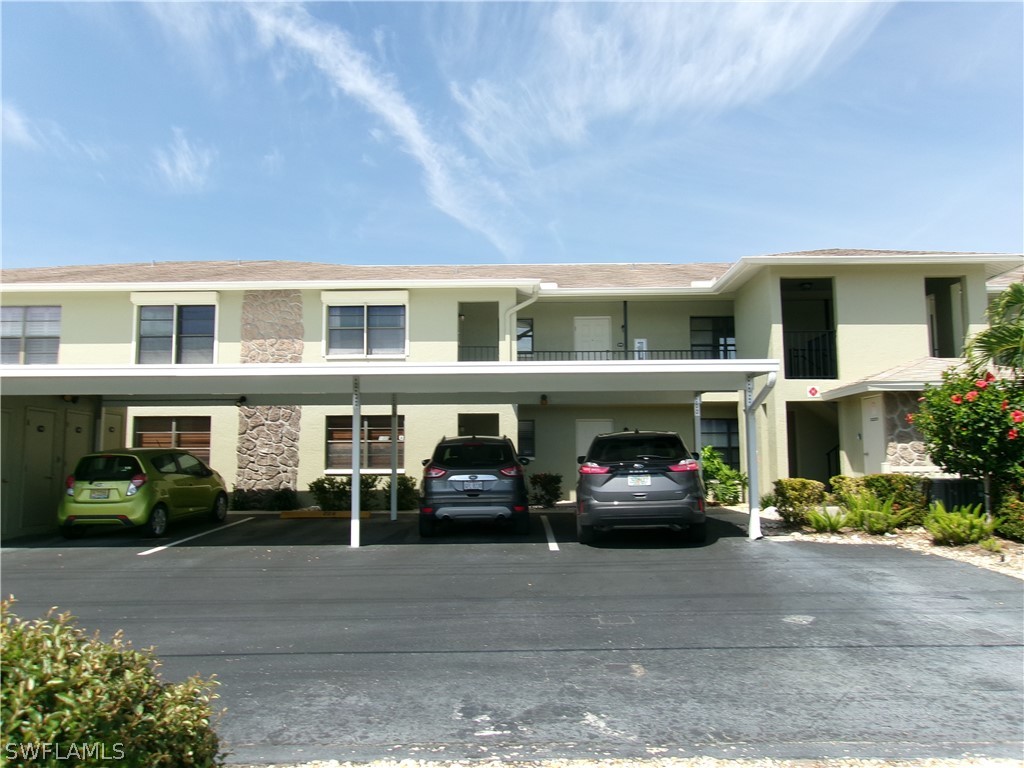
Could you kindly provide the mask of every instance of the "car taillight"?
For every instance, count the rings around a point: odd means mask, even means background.
[[[135,495],[140,487],[146,483],[147,479],[147,475],[139,473],[132,477],[126,492],[126,496],[131,496]]]
[[[500,473],[508,477],[519,477],[523,476],[523,471],[521,467],[517,466],[513,466],[500,469]]]
[[[74,496],[74,489],[75,479],[73,475],[69,475],[66,479],[66,495],[70,496]]]
[[[588,462],[581,465],[578,472],[582,475],[588,475],[607,474],[611,472],[611,468],[606,466],[599,465],[591,462]]]
[[[442,477],[446,474],[446,470],[433,466],[428,466],[424,472],[424,478],[438,478]]]
[[[688,459],[675,464],[669,465],[667,468],[669,472],[695,472],[700,470],[699,464],[696,460]]]

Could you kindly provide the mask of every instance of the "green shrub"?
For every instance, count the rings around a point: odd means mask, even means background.
[[[906,524],[910,517],[910,513],[896,509],[894,499],[890,498],[883,500],[870,491],[864,491],[846,498],[843,504],[846,511],[847,524],[873,535],[881,535],[889,533]]]
[[[703,478],[709,494],[715,502],[726,505],[738,504],[742,501],[745,488],[747,484],[747,476],[725,463],[718,452],[711,446],[705,446],[701,452],[701,461]]]
[[[819,533],[836,533],[849,526],[848,515],[841,510],[831,511],[824,505],[820,511],[812,509],[807,510],[806,515],[809,524],[813,530]]]
[[[775,505],[780,516],[786,523],[801,525],[808,524],[807,512],[822,505],[825,501],[825,485],[818,481],[802,478],[780,478],[774,482]]]
[[[4,756],[12,764],[47,767],[125,764],[152,767],[185,768],[223,765],[218,738],[211,724],[214,681],[193,677],[181,683],[163,682],[155,670],[160,665],[150,650],[134,650],[119,630],[109,643],[100,641],[98,634],[91,637],[75,625],[69,614],[54,614],[53,608],[44,620],[24,621],[10,611],[11,600],[0,603],[3,656],[0,683]]]
[[[872,492],[880,499],[893,499],[893,510],[906,514],[906,525],[921,525],[928,510],[928,492],[929,480],[923,477],[899,473],[866,475],[862,478],[865,489]]]
[[[329,475],[318,478],[310,483],[308,487],[319,507],[323,510],[348,510],[351,506],[351,477],[343,476]]]
[[[996,533],[1000,536],[1007,539],[1024,542],[1024,500],[1018,496],[1006,494],[997,512],[997,516],[1000,520],[996,528]]]
[[[760,497],[760,508],[765,509],[769,507],[776,507],[777,509],[778,500],[774,492],[767,492]]]
[[[530,474],[529,481],[531,489],[529,495],[531,504],[543,507],[553,507],[562,497],[562,475],[554,473],[542,473]]]
[[[390,505],[390,497],[386,495],[380,488],[381,475],[366,474],[360,473],[360,509],[363,511],[378,511],[389,509]]]
[[[948,512],[941,501],[934,501],[924,522],[925,527],[931,534],[935,544],[953,546],[978,543],[990,538],[999,524],[999,520],[989,520],[981,504],[955,507]]]
[[[865,490],[864,478],[860,476],[856,477],[841,475],[830,478],[829,485],[832,488],[831,495],[836,504],[843,504],[849,497],[857,495]]]
[[[419,492],[415,478],[405,475],[397,475],[397,509],[402,510],[418,509],[419,505]],[[384,490],[384,497],[386,501],[387,508],[390,508],[391,481],[389,477]]]

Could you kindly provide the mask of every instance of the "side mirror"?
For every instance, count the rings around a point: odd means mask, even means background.
[[[586,456],[578,456],[577,459],[577,463],[579,464],[583,464],[585,460]]]
[[[423,459],[421,463],[422,463],[423,466],[427,466],[430,462],[430,459]]]
[[[518,457],[518,462],[524,466],[528,465],[530,463],[531,459],[527,457]]]

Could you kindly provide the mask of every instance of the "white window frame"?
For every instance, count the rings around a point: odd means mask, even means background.
[[[204,292],[133,292],[130,297],[134,311],[131,359],[133,364],[142,366],[163,365],[185,366],[214,364],[218,363],[220,310],[217,292],[202,291]],[[177,329],[177,308],[181,306],[210,306],[214,307],[213,346],[211,363],[176,363],[178,338]],[[172,343],[171,361],[167,363],[138,363],[140,332],[141,307],[170,306],[175,307],[174,318],[175,327]]]
[[[10,365],[54,365],[59,364],[62,339],[63,310],[61,305],[48,305],[5,305],[5,309],[16,309],[21,310],[21,317],[19,321],[21,328],[19,336],[4,336],[5,339],[19,339],[18,362]],[[56,349],[53,360],[42,363],[27,363],[29,340],[51,340],[56,340]],[[56,322],[57,332],[55,336],[30,333],[30,324],[40,322],[47,323]],[[39,309],[46,310],[57,310],[57,316],[55,320],[33,320],[28,317],[30,311]]]
[[[407,359],[409,355],[409,339],[410,317],[408,291],[325,291],[320,294],[323,306],[322,317],[322,354],[325,360],[396,360]],[[367,348],[368,337],[366,322],[369,307],[401,306],[404,312],[403,341],[401,352],[382,354],[372,354]],[[329,321],[330,309],[336,307],[361,307],[364,313],[363,338],[363,351],[359,353],[336,353],[330,351],[330,332]]]

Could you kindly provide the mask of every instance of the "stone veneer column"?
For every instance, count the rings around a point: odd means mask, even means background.
[[[299,457],[298,445],[301,428],[301,406],[239,406],[239,420],[236,487],[245,490],[296,488]],[[241,364],[301,363],[303,349],[302,294],[293,290],[245,291],[242,310]]]
[[[915,412],[918,407],[919,392],[895,392],[884,394],[887,443],[887,461],[891,468],[904,471],[928,469],[933,466],[922,435],[907,419],[907,414]]]

